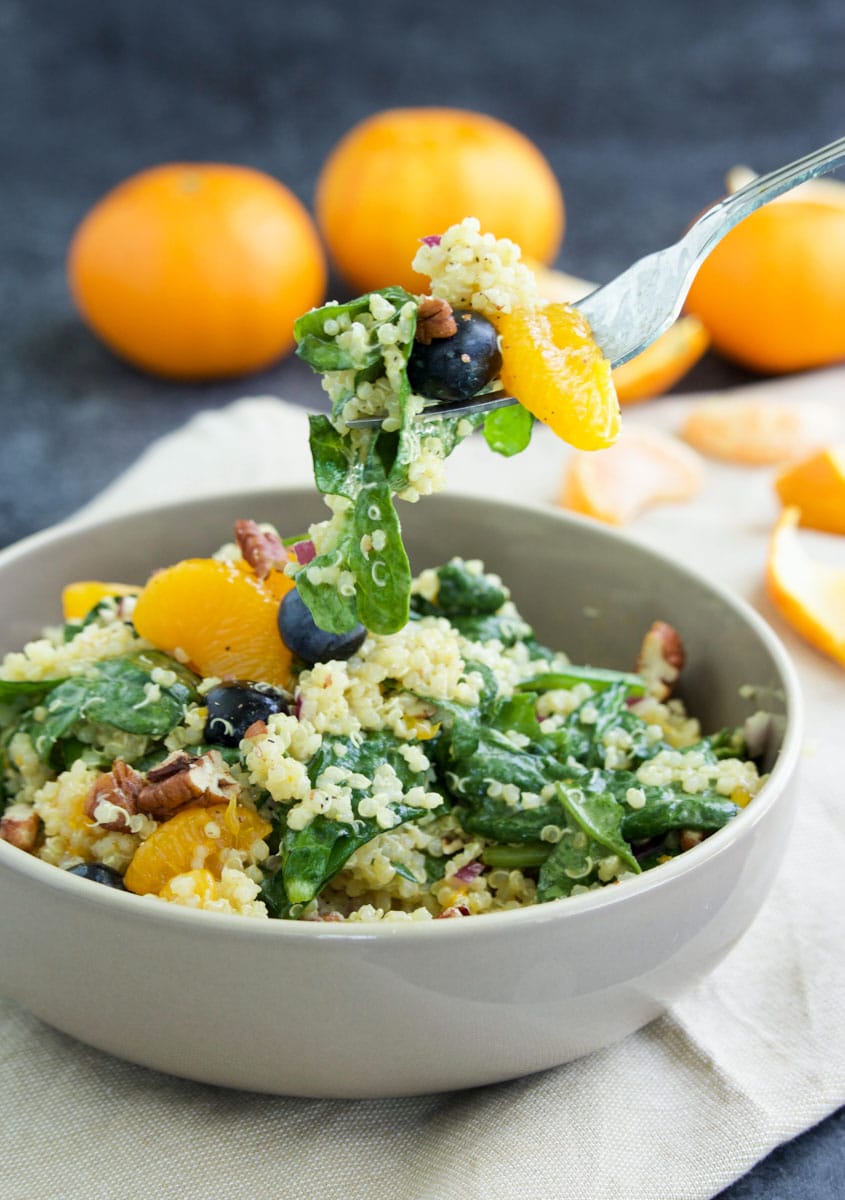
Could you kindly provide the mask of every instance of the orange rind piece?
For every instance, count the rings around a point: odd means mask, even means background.
[[[136,595],[141,589],[136,585],[95,581],[79,581],[67,585],[62,592],[62,608],[65,621],[75,621],[84,619],[96,605],[108,597]]]
[[[295,584],[283,572],[273,571],[266,581],[259,581],[251,570],[241,569],[238,564],[209,559],[187,559],[154,574],[140,594],[132,616],[137,633],[157,647],[191,666],[200,675],[232,679],[251,680],[286,686],[289,682],[292,656],[278,634],[277,615],[280,600]]]
[[[255,842],[265,839],[273,827],[252,810],[239,806],[218,804],[207,807],[193,807],[182,810],[164,822],[137,848],[124,877],[125,888],[136,894],[160,894],[175,876],[191,872],[208,871],[215,880],[219,880],[227,852],[231,850],[248,851]]]
[[[769,596],[781,614],[801,636],[823,653],[845,667],[845,569],[814,561],[806,553],[800,542],[797,530],[800,519],[800,510],[791,506],[784,510],[773,532],[767,564],[766,585]]]
[[[623,405],[650,399],[663,394],[675,385],[703,356],[710,345],[710,337],[703,323],[695,316],[689,314],[682,317],[641,353],[613,371],[613,381],[619,403]],[[545,300],[573,304],[594,290],[598,285],[556,269],[546,268],[539,264],[531,263],[540,294]]]
[[[705,400],[690,410],[682,428],[682,437],[697,450],[710,457],[746,465],[778,465],[814,448],[824,441],[834,426],[834,415],[827,406],[810,403],[788,404],[730,396]]]
[[[612,525],[625,525],[648,508],[663,503],[688,501],[700,491],[703,481],[703,466],[698,456],[676,439],[659,431],[642,429],[626,429],[615,446],[597,453],[575,453],[568,463],[559,498],[560,506]]]
[[[821,531],[845,535],[845,442],[824,449],[784,469],[775,479],[774,488],[784,506],[794,506],[800,509],[800,524]]]
[[[596,344],[582,315],[568,304],[551,304],[539,309],[519,309],[497,315],[496,322],[500,336],[503,362],[500,374],[503,386],[540,420],[546,424],[563,440],[581,450],[598,450],[612,445],[619,433],[620,415],[609,363]]]

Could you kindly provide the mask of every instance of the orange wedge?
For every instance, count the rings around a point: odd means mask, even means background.
[[[776,403],[739,397],[724,397],[706,400],[696,405],[689,413],[681,431],[684,439],[702,453],[715,458],[748,465],[771,465],[785,462],[823,443],[833,426],[833,412],[825,406],[810,403],[798,404]]]
[[[252,572],[240,569],[237,564],[210,559],[186,559],[153,575],[139,596],[132,616],[137,633],[159,648],[190,664],[199,674],[285,685],[289,683],[291,655],[278,633],[277,616],[280,598],[295,584],[280,571],[271,572],[272,583],[259,581]]]
[[[139,587],[122,583],[113,583],[97,581],[79,581],[67,585],[62,592],[62,603],[64,619],[68,621],[82,620],[95,606],[108,597],[134,595],[140,591]]]
[[[783,504],[800,508],[800,525],[832,533],[845,534],[845,442],[822,450],[785,469],[777,476],[774,486]]]
[[[771,599],[783,616],[799,634],[818,649],[845,666],[845,569],[814,561],[804,552],[797,533],[801,512],[795,507],[788,507],[783,512],[772,534],[766,573],[766,586]]]
[[[570,459],[563,482],[559,500],[560,506],[614,525],[626,524],[644,510],[660,503],[688,500],[698,493],[703,483],[703,467],[697,455],[676,439],[658,431],[641,428],[626,430],[614,446],[594,454],[576,453]]]
[[[504,388],[519,399],[537,418],[545,423],[563,440],[582,450],[596,450],[612,445],[618,436],[620,425],[619,406],[613,386],[610,366],[593,339],[586,320],[569,304],[551,304],[541,309],[520,309],[497,316],[496,323],[500,334],[503,361],[500,375]]]
[[[236,805],[232,814],[225,803],[206,807],[194,807],[183,810],[159,825],[152,835],[137,848],[124,877],[125,888],[136,894],[160,893],[174,876],[195,870],[209,870],[214,879],[219,879],[226,850],[248,850],[255,841],[267,838],[272,826],[251,810]]]
[[[634,403],[661,395],[670,389],[698,362],[710,345],[710,337],[703,323],[696,317],[690,314],[681,318],[643,352],[613,371],[613,382],[620,404]],[[596,284],[558,270],[531,263],[540,294],[546,300],[573,304],[596,288]]]

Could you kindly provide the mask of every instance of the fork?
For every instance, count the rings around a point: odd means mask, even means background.
[[[614,368],[636,356],[671,326],[676,319],[701,263],[728,231],[761,206],[811,178],[836,170],[845,163],[845,136],[789,164],[753,180],[706,211],[678,242],[640,259],[611,282],[595,290],[574,305],[588,321],[594,340]],[[460,416],[514,405],[518,400],[498,390],[461,400],[433,401],[419,416]],[[385,417],[377,415],[350,420],[349,427],[378,426]]]

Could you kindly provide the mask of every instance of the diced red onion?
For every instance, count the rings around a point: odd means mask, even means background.
[[[292,548],[300,565],[304,565],[312,561],[316,556],[316,550],[313,541],[309,540],[305,540],[294,544]]]
[[[422,244],[432,247],[440,245],[442,235],[428,235],[419,239]]]
[[[459,880],[464,883],[470,883],[482,873],[485,868],[483,863],[477,861],[473,861],[466,864],[456,871],[452,877],[454,879]]]

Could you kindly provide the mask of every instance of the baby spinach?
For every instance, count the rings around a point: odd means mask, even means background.
[[[492,450],[506,457],[510,457],[523,451],[529,444],[533,428],[534,420],[533,415],[522,405],[517,403],[511,406],[497,409],[487,413],[483,429],[485,439]]]
[[[24,698],[36,700],[64,682],[66,677],[37,680],[0,680],[0,702]]]
[[[570,689],[581,683],[586,683],[596,692],[600,692],[615,684],[624,684],[630,696],[643,696],[646,691],[645,681],[639,675],[595,667],[568,665],[565,669],[540,675],[519,684],[517,690],[524,691],[544,692],[552,690]]]
[[[628,811],[623,818],[621,831],[627,841],[639,841],[662,835],[673,829],[686,828],[708,832],[721,828],[738,813],[738,806],[728,798],[710,790],[692,794],[684,793],[679,785],[674,784],[664,788],[642,788],[646,797],[646,804],[642,809]]]
[[[445,616],[451,620],[457,616],[483,616],[497,613],[507,599],[507,594],[503,587],[485,574],[471,571],[464,562],[457,558],[437,569],[438,585],[437,599],[433,602],[426,600],[420,595],[413,596],[413,607],[419,614]]]
[[[377,338],[377,330],[382,324],[397,324],[401,307],[415,298],[400,287],[389,287],[360,296],[344,304],[330,304],[308,311],[294,322],[294,335],[297,343],[296,354],[320,373],[354,368],[360,369],[379,365],[382,359],[382,347]],[[385,320],[374,323],[362,357],[354,357],[338,345],[336,333],[326,334],[325,323],[346,315],[352,323],[370,312],[371,298],[377,294],[394,306],[395,312]]]
[[[48,762],[56,744],[82,722],[110,725],[125,732],[162,738],[183,719],[188,702],[195,697],[196,677],[166,654],[152,650],[99,661],[89,674],[68,678],[55,687],[43,705],[44,713],[33,710],[22,720],[21,727],[29,736],[40,759]],[[174,684],[152,686],[151,673],[157,666],[177,675]]]
[[[328,881],[339,872],[354,851],[384,831],[374,817],[362,817],[357,809],[368,790],[352,788],[353,821],[348,823],[318,815],[302,830],[284,828],[280,844],[281,866],[265,883],[263,891],[266,901],[277,911],[287,906],[304,904],[316,897]],[[325,736],[320,748],[308,764],[308,774],[314,788],[326,767],[339,766],[371,780],[380,764],[388,763],[399,778],[405,791],[417,785],[429,786],[425,774],[411,770],[400,749],[403,743],[386,731],[370,733],[361,741]],[[429,810],[401,801],[393,801],[389,806],[398,824],[425,816]],[[340,756],[335,752],[338,745],[346,751]]]

